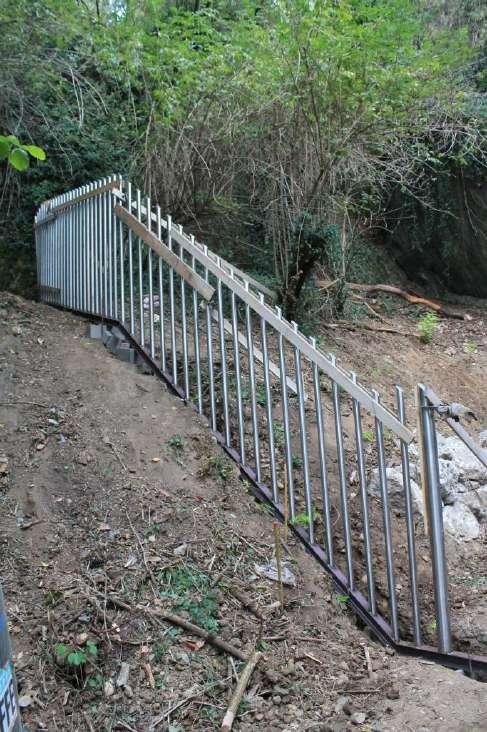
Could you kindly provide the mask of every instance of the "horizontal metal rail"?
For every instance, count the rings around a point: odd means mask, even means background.
[[[483,449],[471,436],[459,422],[450,417],[445,417],[446,422],[452,430],[464,443],[485,467],[487,467],[487,450]],[[436,408],[444,405],[445,404],[430,387],[425,387],[426,395],[432,406]]]
[[[164,259],[168,265],[202,296],[206,300],[211,300],[215,291],[211,286],[177,256],[141,222],[121,206],[115,206],[114,211],[115,216],[128,226],[136,236],[140,237],[152,250],[156,254]]]

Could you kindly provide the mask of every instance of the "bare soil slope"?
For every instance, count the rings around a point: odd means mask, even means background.
[[[321,569],[289,535],[285,554],[297,579],[296,588],[286,589],[286,611],[281,614],[275,607],[276,585],[255,576],[254,565],[269,561],[273,552],[273,521],[266,509],[256,503],[214,441],[207,427],[157,380],[112,357],[100,343],[88,339],[85,320],[4,294],[0,299],[0,517],[0,576],[6,595],[26,723],[30,730],[218,730],[240,665],[215,648],[147,613],[147,609],[168,608],[225,638],[247,653],[257,643],[266,655],[252,679],[235,730],[481,730],[487,728],[487,687],[449,670],[392,656],[360,630]],[[472,367],[465,385],[465,400],[472,400],[485,374]],[[399,335],[391,367],[411,358],[398,349],[404,337]],[[359,359],[358,340],[350,333],[347,346]],[[77,654],[78,666],[67,662],[63,648]],[[367,669],[365,647],[369,649],[372,669]]]

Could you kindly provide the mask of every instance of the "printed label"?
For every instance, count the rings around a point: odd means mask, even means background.
[[[9,732],[13,727],[18,715],[18,710],[16,700],[13,676],[12,672],[9,667],[2,669],[0,667],[0,732]]]

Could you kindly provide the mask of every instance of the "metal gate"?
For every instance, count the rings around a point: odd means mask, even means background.
[[[86,185],[41,205],[35,221],[39,291],[43,301],[117,324],[162,378],[206,419],[224,449],[239,465],[258,496],[268,501],[331,575],[339,591],[376,636],[401,651],[433,658],[453,666],[487,670],[487,659],[453,649],[436,441],[435,406],[431,391],[420,385],[412,422],[420,437],[423,512],[418,511],[418,496],[412,493],[410,453],[413,431],[407,424],[404,392],[397,386],[393,405],[385,406],[377,392],[368,390],[331,355],[323,352],[314,338],[308,338],[272,304],[272,292],[189,236],[128,182],[116,176]],[[400,476],[399,490],[391,494],[392,469]]]

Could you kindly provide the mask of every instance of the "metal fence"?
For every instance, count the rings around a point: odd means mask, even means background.
[[[308,338],[272,304],[272,292],[195,240],[129,183],[114,175],[58,197],[40,206],[35,220],[39,291],[43,301],[118,324],[142,354],[182,398],[206,418],[221,444],[249,479],[257,494],[269,501],[331,575],[339,591],[379,638],[406,652],[437,658],[454,666],[485,669],[486,659],[452,650],[447,577],[433,405],[425,387],[420,387],[412,424],[419,430],[425,520],[417,508],[417,496],[412,495],[409,446],[414,435],[407,423],[404,392],[397,386],[394,404],[386,407],[377,392],[368,390],[331,355],[323,352],[314,338]],[[398,496],[391,492],[392,469],[401,476]],[[421,565],[425,553],[429,559],[426,571]]]

